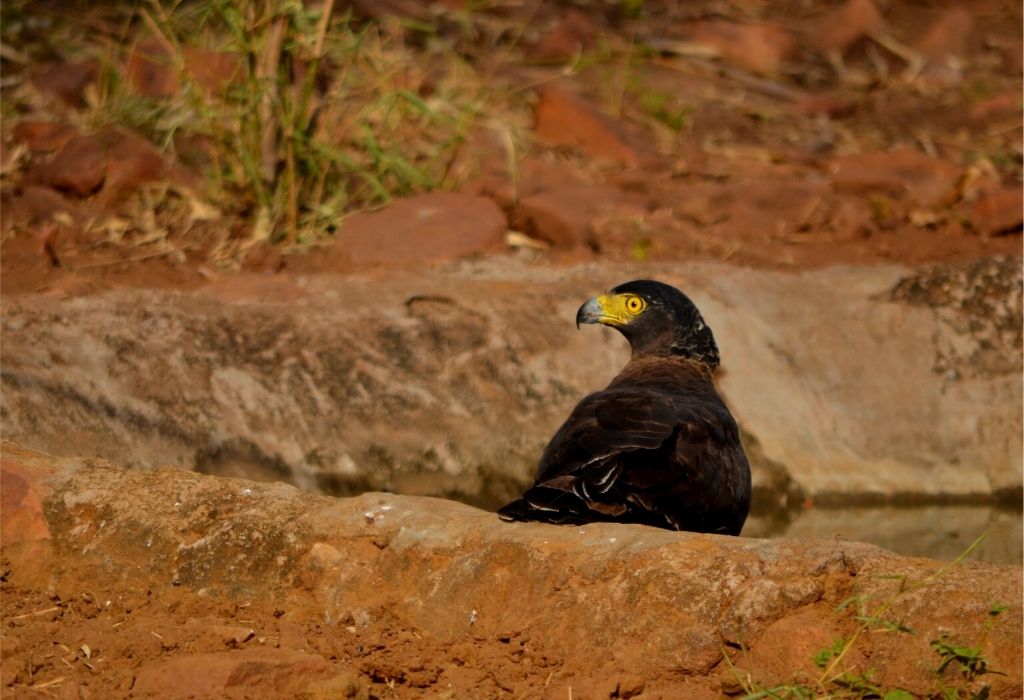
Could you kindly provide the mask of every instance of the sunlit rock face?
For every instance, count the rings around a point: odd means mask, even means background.
[[[840,639],[857,639],[848,667],[855,672],[869,658],[877,683],[927,696],[934,686],[939,659],[929,642],[950,631],[959,643],[980,646],[992,668],[1008,675],[985,676],[995,698],[1014,697],[1021,683],[1021,567],[968,563],[943,571],[940,561],[901,557],[876,547],[832,539],[765,540],[674,532],[634,525],[557,526],[501,522],[495,514],[447,500],[376,493],[340,499],[306,493],[289,486],[207,476],[175,469],[125,470],[99,460],[51,457],[3,443],[4,604],[11,650],[4,658],[5,679],[14,678],[31,653],[45,674],[60,660],[38,651],[66,639],[87,658],[109,652],[109,672],[96,674],[81,663],[59,669],[66,685],[86,684],[98,695],[115,696],[122,681],[153,690],[185,668],[181,697],[222,697],[227,692],[298,697],[316,682],[352,686],[350,698],[370,683],[397,687],[401,697],[451,690],[455,697],[567,697],[569,686],[592,697],[615,697],[606,685],[660,697],[718,697],[751,676],[759,685],[791,681],[795,674],[821,674],[810,656]],[[896,622],[915,631],[857,634],[863,615],[878,614],[870,629]],[[127,648],[132,650],[130,673],[118,662]],[[865,607],[839,605],[855,596]],[[960,682],[952,670],[944,681]]]
[[[83,298],[11,297],[3,299],[2,400],[5,437],[60,454],[90,454],[145,468],[167,464],[206,472],[289,482],[309,490],[342,495],[371,490],[446,496],[491,508],[507,500],[529,481],[544,444],[580,397],[604,386],[626,361],[627,343],[607,329],[576,330],[571,319],[582,300],[633,277],[654,277],[678,286],[693,298],[712,327],[722,352],[721,388],[741,426],[754,467],[755,512],[806,499],[981,497],[1020,493],[1020,326],[1020,265],[1000,260],[942,268],[846,268],[788,274],[695,264],[684,268],[600,264],[566,269],[528,268],[500,259],[398,275],[380,273],[239,278],[192,292],[118,290]]]

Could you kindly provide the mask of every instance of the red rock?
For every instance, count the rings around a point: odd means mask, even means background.
[[[136,44],[129,55],[125,65],[126,78],[138,94],[154,99],[168,98],[176,94],[181,86],[180,70],[161,42],[154,38],[146,38]],[[184,46],[181,51],[185,69],[189,78],[209,93],[219,93],[236,78],[241,67],[237,54],[190,46]]]
[[[957,184],[962,173],[961,168],[947,161],[930,157],[910,148],[902,147],[888,152],[876,152],[839,157],[831,161],[829,167],[835,188],[842,191],[880,191],[896,196],[907,196],[911,202],[922,207],[935,207],[950,203],[955,196]]]
[[[135,190],[144,184],[166,178],[168,174],[168,166],[162,154],[150,143],[144,139],[127,131],[111,129],[102,133],[97,137],[106,148],[106,180],[102,190],[97,198],[97,204],[102,208],[108,208],[127,193]]]
[[[249,697],[286,697],[303,689],[314,681],[329,678],[337,674],[332,665],[321,656],[291,650],[254,648],[225,652],[185,655],[145,665],[138,669],[132,694],[141,697],[160,697],[169,700],[223,697],[228,692],[248,694]]]
[[[28,182],[45,185],[83,197],[87,196],[96,190],[103,182],[105,175],[105,157],[100,143],[93,136],[77,135],[72,138],[57,152],[52,161],[35,167],[26,176]]]
[[[436,192],[394,201],[378,211],[356,214],[348,217],[337,234],[332,254],[357,265],[375,265],[393,263],[430,263],[450,260],[502,250],[507,224],[505,216],[495,203],[487,198],[457,193]]]
[[[50,531],[43,511],[42,498],[43,491],[37,483],[39,477],[31,469],[6,455],[0,466],[0,524],[0,538],[5,548],[16,543],[31,542],[51,539]]]
[[[964,8],[954,8],[946,11],[932,24],[924,35],[916,42],[915,47],[927,61],[920,75],[927,80],[947,85],[960,83],[963,78],[963,59],[968,56],[973,26],[973,17],[970,11]]]
[[[543,60],[560,61],[570,59],[593,47],[597,31],[596,27],[587,14],[575,9],[569,9],[551,31],[541,37],[539,41],[528,51],[528,55],[533,58]]]
[[[351,671],[328,679],[311,682],[296,696],[296,700],[369,700],[370,696],[369,690],[366,684],[357,672]]]
[[[594,228],[595,222],[614,208],[625,203],[626,195],[620,189],[607,185],[594,185],[579,183],[545,190],[523,198],[515,209],[514,220],[516,227],[532,237],[548,242],[554,247],[566,250],[580,249],[585,247],[596,248],[598,244]]]
[[[481,163],[480,172],[477,178],[467,181],[464,186],[466,192],[486,196],[493,200],[505,211],[510,211],[515,207],[519,200],[541,191],[555,188],[579,181],[577,177],[561,164],[548,157],[542,156],[526,156],[516,164],[516,171],[510,174],[506,164],[505,151],[495,151],[493,156]]]
[[[787,30],[778,25],[766,22],[758,23],[738,23],[723,19],[699,20],[693,28],[691,40],[712,48],[726,61],[735,65],[761,73],[770,74],[778,72],[783,61],[792,55],[797,46]]]
[[[943,60],[950,56],[964,58],[969,54],[969,45],[974,22],[973,16],[969,10],[963,7],[957,7],[946,10],[932,23],[926,32],[915,44],[915,48],[928,59],[935,60]]]
[[[812,36],[812,42],[824,52],[833,51],[844,52],[870,33],[881,30],[884,26],[885,22],[872,0],[847,0],[843,5],[829,12],[819,20],[818,31]]]
[[[811,660],[815,653],[832,645],[841,633],[835,620],[810,607],[797,610],[793,615],[776,620],[760,635],[762,639],[785,639],[785,644],[761,644],[755,653],[744,651],[733,660],[735,665],[741,669],[742,675],[749,671],[755,677],[780,681],[790,677],[795,672],[811,675],[820,671]],[[723,682],[734,672],[726,666],[722,671]]]
[[[0,464],[0,539],[6,563],[11,564],[13,577],[19,583],[45,583],[49,578],[47,558],[52,554],[51,544],[52,534],[45,512],[44,501],[51,492],[46,479],[53,474],[53,467],[38,459],[39,454],[24,450],[9,442],[3,442]]]
[[[553,145],[578,148],[592,157],[629,166],[638,166],[653,162],[658,158],[647,149],[633,144],[631,139],[619,123],[561,85],[549,84],[541,88],[535,118],[535,132],[539,138]]]
[[[1019,186],[1002,190],[982,198],[974,206],[972,212],[972,223],[974,228],[990,236],[998,235],[1020,229],[1024,220],[1024,194]]]
[[[61,148],[79,132],[72,125],[32,120],[23,120],[14,127],[12,134],[13,139],[18,142],[23,143],[32,151],[54,151]]]
[[[52,622],[5,626],[5,669],[32,664],[43,649],[62,651],[52,640],[93,646],[95,674],[52,658],[42,680],[65,672],[67,680],[88,679],[90,697],[344,698],[375,682],[375,695],[389,697],[384,681],[396,679],[397,697],[544,697],[550,684],[581,681],[574,697],[710,697],[709,674],[727,675],[722,653],[734,655],[730,662],[803,675],[811,653],[856,628],[855,611],[835,611],[852,594],[882,601],[899,589],[894,577],[921,582],[941,568],[940,561],[899,556],[873,546],[843,540],[729,538],[596,523],[579,528],[502,523],[490,513],[448,500],[386,494],[334,499],[284,486],[213,477],[179,469],[120,469],[88,459],[68,459],[47,478],[54,492],[43,500],[61,556],[45,573],[50,591],[68,591],[74,606]],[[990,666],[1008,675],[992,675],[993,698],[1016,697],[1021,683],[1021,567],[966,561],[901,596],[894,610],[916,635],[864,634],[849,657],[876,668],[887,687],[934,688],[934,653],[927,644],[945,629],[955,629],[962,640],[984,639]],[[427,318],[399,312],[408,293],[382,289],[379,274],[359,282],[366,304],[332,281],[324,306],[307,307],[297,315],[331,331],[340,351],[365,335],[349,325],[341,337],[323,311],[352,304],[360,315],[420,328]],[[527,324],[574,312],[572,285],[601,284],[604,273],[594,269],[557,291],[533,278],[516,286],[504,278],[492,288],[503,299],[516,301]],[[217,618],[243,616],[268,639],[265,647],[202,654],[211,639],[180,627],[193,612]],[[439,368],[471,362],[488,346],[506,357],[511,348],[486,336],[452,348],[450,331],[459,314],[413,335],[392,336],[389,344],[408,355],[408,343],[437,332],[445,336]],[[326,657],[271,646],[277,611],[301,625]],[[257,354],[292,331],[246,312],[246,328],[263,325],[265,334],[244,339]],[[741,651],[723,650],[723,622],[735,630],[757,620]],[[310,566],[309,556],[318,545],[337,549],[338,567]],[[355,371],[365,371],[382,348],[375,332]],[[745,297],[718,279],[705,284],[727,302]],[[83,590],[113,604],[91,620],[80,613],[93,607]],[[435,277],[410,285],[421,293],[452,291]],[[32,599],[46,601],[46,584],[29,591],[22,611],[33,612]],[[335,359],[324,374],[342,373],[352,365]],[[37,326],[54,326],[39,315],[45,307],[29,307]],[[498,693],[485,677],[523,691]],[[1009,606],[999,617],[988,614],[993,600]],[[189,572],[178,589],[166,585],[171,576]],[[225,335],[228,354],[248,353]],[[822,313],[833,318],[838,300],[828,299]],[[97,323],[95,308],[85,310],[96,329],[117,332]],[[462,373],[440,379],[468,388]],[[503,315],[482,315],[474,324],[496,323]],[[418,688],[413,683],[436,670],[435,679]],[[771,293],[762,279],[749,288]],[[892,316],[881,324],[890,328],[903,317]],[[593,366],[608,363],[608,347]],[[837,286],[835,273],[819,287]],[[401,417],[412,416],[407,405],[398,405]],[[806,278],[793,288],[807,295]],[[380,402],[370,384],[367,401]],[[30,563],[16,556],[13,570]],[[862,287],[845,298],[864,298]],[[445,404],[426,394],[437,410]],[[267,371],[281,373],[279,360]]]
[[[179,86],[177,73],[172,63],[172,59],[165,50],[163,44],[155,38],[145,38],[132,47],[125,65],[125,78],[138,94],[154,99],[166,98],[175,94]]]
[[[455,179],[462,182],[459,191],[468,194],[486,195],[493,199],[503,208],[507,208],[514,199],[519,177],[523,166],[521,162],[516,163],[515,169],[510,170],[509,158],[511,154],[508,146],[500,135],[492,130],[482,129],[475,129],[459,147],[450,167],[450,172]],[[495,196],[498,191],[502,192],[507,201]]]
[[[148,182],[164,179],[168,176],[169,168],[162,154],[148,141],[123,130],[110,129],[96,135],[78,135],[69,140],[50,162],[33,167],[26,176],[26,183],[43,185],[82,197],[90,195],[102,184],[102,189],[96,201],[102,207],[107,207],[125,194]]]
[[[58,98],[68,106],[77,107],[84,107],[86,103],[84,95],[86,87],[98,79],[100,67],[99,61],[91,58],[82,62],[51,65],[43,69],[32,77],[32,82],[42,91]]]
[[[16,198],[12,206],[13,211],[12,222],[18,224],[26,224],[39,223],[52,220],[61,213],[67,214],[73,222],[81,222],[85,217],[85,212],[77,205],[71,202],[58,192],[50,188],[36,185],[24,185],[20,196]]]
[[[238,82],[242,65],[236,53],[212,50],[200,47],[188,46],[183,48],[183,54],[190,78],[210,94],[219,94],[230,85]]]

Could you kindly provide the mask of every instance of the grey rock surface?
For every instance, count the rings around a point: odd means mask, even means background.
[[[679,267],[591,265],[566,268],[523,266],[507,258],[434,267],[421,273],[239,277],[193,292],[118,290],[84,298],[8,297],[2,302],[2,406],[4,437],[58,454],[91,454],[145,469],[167,464],[212,473],[288,481],[303,488],[342,495],[374,490],[450,497],[495,507],[528,481],[545,442],[580,397],[605,385],[627,359],[627,343],[612,330],[573,327],[574,310],[588,297],[628,279],[649,275],[677,285],[695,299],[715,333],[724,356],[720,385],[745,433],[762,505],[768,492],[829,498],[954,496],[968,498],[1019,491],[1021,484],[1021,337],[1011,324],[1021,299],[1019,260],[997,261],[979,270],[833,269],[792,274],[701,264]],[[978,277],[998,280],[988,297]]]

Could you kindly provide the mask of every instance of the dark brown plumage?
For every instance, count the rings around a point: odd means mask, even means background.
[[[570,524],[602,521],[644,524],[662,528],[739,535],[750,507],[750,473],[735,421],[714,386],[713,371],[719,362],[718,348],[711,332],[692,301],[676,289],[660,282],[641,280],[622,285],[582,305],[576,323],[603,323],[621,331],[632,345],[632,358],[606,389],[583,398],[554,435],[541,458],[534,484],[519,498],[498,511],[502,519]]]

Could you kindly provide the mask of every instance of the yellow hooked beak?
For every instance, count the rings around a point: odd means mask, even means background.
[[[593,324],[598,323],[611,326],[620,327],[629,323],[635,314],[630,312],[626,305],[628,300],[635,297],[628,295],[606,295],[591,298],[580,307],[576,316],[576,324],[578,329],[581,324]]]

